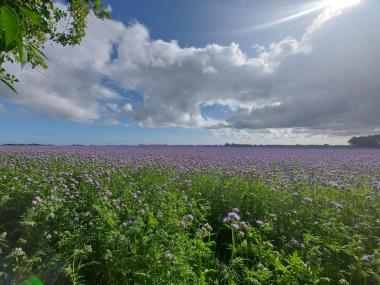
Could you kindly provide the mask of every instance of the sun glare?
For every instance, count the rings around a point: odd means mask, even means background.
[[[340,10],[351,7],[357,5],[362,1],[358,0],[324,0],[326,7],[328,7],[335,10]]]

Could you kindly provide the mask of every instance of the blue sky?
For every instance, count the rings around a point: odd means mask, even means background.
[[[92,16],[89,20],[88,33],[80,47],[68,48],[47,44],[45,51],[49,58],[49,70],[9,67],[22,81],[17,87],[19,95],[12,94],[1,85],[0,90],[0,143],[103,144],[222,144],[226,142],[268,144],[323,143],[344,144],[351,135],[380,132],[379,97],[380,84],[375,75],[380,73],[380,36],[376,27],[380,26],[380,3],[374,0],[323,0],[319,1],[289,0],[241,0],[237,1],[221,0],[156,0],[121,1],[111,0],[105,2],[112,7],[111,19],[101,22]]]

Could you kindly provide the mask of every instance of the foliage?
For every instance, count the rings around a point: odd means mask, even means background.
[[[38,66],[47,67],[45,55],[41,51],[48,40],[53,41],[62,45],[75,45],[80,43],[81,39],[85,36],[86,21],[91,9],[97,17],[103,19],[109,15],[109,11],[102,5],[100,0],[67,0],[62,3],[67,5],[59,4],[55,4],[55,0],[0,0],[0,80],[15,92],[14,83],[19,81],[15,77],[7,72],[4,66],[5,61],[13,63],[17,62],[23,66],[28,62],[34,67]]]
[[[368,136],[354,137],[349,140],[349,144],[352,146],[359,147],[368,147],[379,148],[380,146],[380,135],[370,135]]]
[[[257,176],[255,172],[246,173],[217,171],[213,170],[184,172],[158,161],[140,164],[136,161],[128,165],[120,156],[115,156],[112,163],[107,160],[114,153],[59,153],[30,152],[0,153],[0,261],[0,284],[15,284],[35,275],[46,284],[301,284],[379,284],[380,233],[379,229],[380,203],[377,184],[371,187],[364,175],[360,184],[342,189],[317,183],[312,179],[287,181],[275,173],[272,181]],[[273,164],[271,170],[278,169]]]

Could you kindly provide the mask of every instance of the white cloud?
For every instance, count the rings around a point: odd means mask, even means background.
[[[346,134],[338,134],[314,131],[310,131],[309,129],[301,128],[292,128],[270,129],[260,129],[256,130],[248,129],[237,129],[225,128],[223,129],[215,129],[210,131],[213,137],[209,140],[219,144],[229,143],[254,144],[258,145],[263,144],[281,145],[308,144],[315,144],[315,145],[328,143],[332,145],[341,145],[346,144],[350,137]]]
[[[125,103],[123,107],[122,107],[125,112],[132,112],[133,111],[133,107],[130,103],[126,103],[126,105]]]
[[[119,97],[113,90],[102,85],[102,80],[107,65],[110,61],[113,45],[118,42],[118,38],[126,29],[124,25],[115,21],[104,21],[103,23],[91,17],[86,38],[80,46],[70,47],[62,47],[55,44],[46,44],[45,53],[48,58],[49,69],[25,67],[22,71],[18,66],[10,65],[9,69],[20,79],[21,83],[16,85],[18,96],[4,88],[2,93],[10,100],[29,107],[36,112],[80,122],[92,122],[101,119],[102,104],[98,100],[111,100]]]

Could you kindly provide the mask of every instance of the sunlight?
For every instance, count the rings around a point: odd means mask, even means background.
[[[306,5],[301,9],[297,11],[293,11],[292,13],[287,16],[282,18],[276,19],[272,21],[264,23],[239,30],[239,32],[250,32],[261,29],[276,26],[280,24],[286,23],[319,11],[334,12],[339,12],[343,10],[357,5],[361,3],[361,0],[323,0],[319,1],[314,1]]]
[[[328,7],[334,10],[340,10],[351,7],[357,5],[362,1],[358,0],[325,0],[324,2],[326,7]]]

